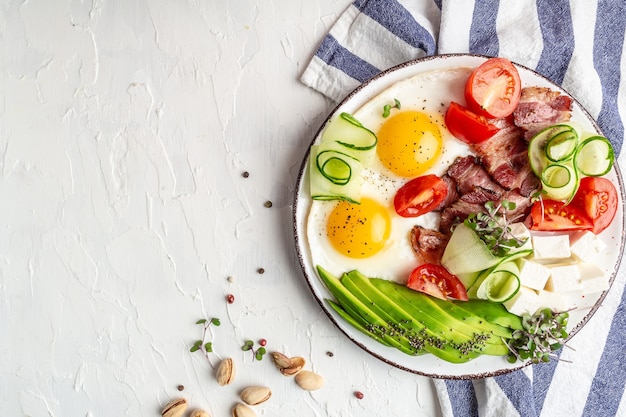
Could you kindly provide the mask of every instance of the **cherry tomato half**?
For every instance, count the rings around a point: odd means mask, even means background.
[[[430,264],[422,264],[413,270],[408,278],[407,287],[444,300],[451,298],[464,301],[468,300],[466,289],[460,280],[440,265]]]
[[[448,187],[445,181],[433,174],[429,174],[412,179],[401,187],[397,192],[394,198],[394,207],[398,215],[405,217],[416,217],[436,209],[443,201],[446,197],[448,192]]]
[[[593,226],[591,219],[586,214],[583,210],[571,204],[567,205],[564,202],[546,199],[533,203],[529,217],[529,229],[539,231],[562,231],[585,230],[591,230]]]
[[[451,102],[449,107],[446,112],[445,117],[445,122],[450,133],[458,139],[466,143],[471,144],[480,143],[487,140],[497,133],[500,129],[496,126],[492,124],[484,117],[476,114],[456,102]]]
[[[491,58],[476,68],[469,76],[465,86],[465,98],[469,109],[473,110],[477,114],[492,118],[503,118],[508,116],[513,113],[519,101],[521,92],[521,83],[518,71],[515,67],[509,60],[502,58]]]
[[[599,234],[608,227],[613,220],[616,214],[618,203],[618,197],[616,188],[611,181],[605,178],[597,177],[583,177],[580,182],[579,188],[570,204],[577,207],[585,212],[590,219],[593,225],[592,230],[593,234]]]

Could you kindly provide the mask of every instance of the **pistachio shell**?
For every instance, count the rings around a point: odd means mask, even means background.
[[[272,352],[271,355],[273,359],[275,365],[283,375],[288,376],[292,376],[298,373],[304,366],[306,362],[304,358],[298,356],[290,358],[283,354],[279,352]]]
[[[276,367],[280,369],[284,368],[292,366],[291,365],[291,359],[282,353],[280,352],[272,352],[271,355],[273,360]]]
[[[241,403],[238,403],[233,407],[232,412],[232,417],[256,417],[256,413],[249,407]]]
[[[173,400],[166,404],[162,411],[162,417],[181,417],[187,409],[188,405],[186,399],[182,398],[178,398]]]
[[[304,370],[295,375],[295,379],[296,383],[303,389],[309,391],[320,389],[324,384],[324,379],[322,376],[310,371]]]
[[[209,413],[201,409],[195,409],[190,415],[190,417],[211,417]]]
[[[219,366],[216,372],[216,378],[217,382],[220,386],[224,386],[229,384],[234,381],[235,373],[235,367],[232,358],[226,358],[221,361]]]
[[[249,405],[257,405],[262,403],[266,401],[271,397],[272,393],[270,388],[262,386],[250,386],[241,391],[240,396],[241,400],[245,403]]]

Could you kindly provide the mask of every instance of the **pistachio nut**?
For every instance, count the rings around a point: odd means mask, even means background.
[[[217,382],[220,386],[224,386],[229,384],[234,381],[235,374],[235,370],[234,363],[232,358],[224,358],[220,363],[216,372],[216,378]]]
[[[188,406],[187,400],[183,398],[179,398],[173,400],[166,404],[162,411],[162,417],[181,417],[185,412]]]
[[[190,415],[190,417],[211,417],[209,413],[201,409],[195,409]]]
[[[306,362],[304,358],[298,356],[289,358],[282,353],[278,352],[272,352],[271,355],[275,365],[283,375],[288,376],[292,376],[298,373],[304,366]]]
[[[303,389],[309,391],[320,389],[324,384],[324,378],[318,374],[307,370],[303,370],[296,374],[295,379],[296,383]]]
[[[240,397],[243,402],[249,405],[257,405],[262,403],[266,401],[271,397],[272,393],[270,388],[262,386],[249,386],[240,392]]]
[[[240,403],[238,403],[233,407],[232,412],[232,417],[256,417],[256,413],[249,407],[247,405]]]

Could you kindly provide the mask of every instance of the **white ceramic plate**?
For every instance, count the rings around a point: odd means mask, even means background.
[[[432,355],[409,356],[393,348],[386,347],[353,328],[334,312],[324,300],[328,298],[333,298],[316,274],[307,237],[307,219],[311,202],[309,187],[308,167],[309,151],[307,151],[299,173],[293,209],[296,250],[307,283],[321,307],[337,327],[356,344],[377,358],[393,366],[418,374],[432,377],[443,378],[465,379],[499,375],[527,366],[522,363],[509,364],[504,357],[481,356],[465,364],[451,364]],[[395,83],[418,74],[434,70],[465,67],[473,68],[485,61],[488,57],[462,54],[428,57],[403,64],[385,71],[356,89],[334,109],[316,135],[311,144],[317,141],[326,123],[340,112],[354,113],[367,102]],[[624,213],[622,205],[624,194],[621,174],[617,166],[606,177],[613,181],[619,191],[620,204],[614,222],[600,236],[608,248],[597,262],[606,270],[612,284],[621,260],[624,243],[623,229],[624,223]],[[606,292],[599,295],[594,307],[586,310],[573,311],[570,316],[570,337],[575,335],[582,326],[586,325],[605,297]],[[517,65],[523,86],[543,86],[569,94],[544,77],[525,67]],[[596,131],[601,134],[597,125],[579,103],[574,100],[572,119],[580,124],[588,131]],[[588,324],[593,326],[593,320]]]

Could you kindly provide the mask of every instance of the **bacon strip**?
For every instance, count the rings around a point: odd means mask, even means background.
[[[559,92],[543,87],[527,87],[522,90],[519,103],[514,113],[514,118],[515,124],[525,130],[525,138],[528,140],[538,132],[543,129],[557,123],[569,121],[571,117],[572,101],[571,97],[563,95]]]

